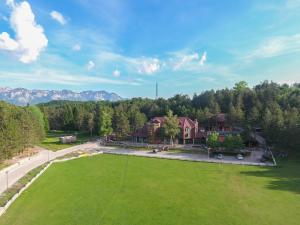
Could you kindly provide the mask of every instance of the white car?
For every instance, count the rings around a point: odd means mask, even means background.
[[[239,160],[243,160],[244,158],[245,157],[241,154],[239,154],[235,157]]]
[[[223,155],[222,154],[218,154],[217,157],[217,159],[222,159],[223,157]]]

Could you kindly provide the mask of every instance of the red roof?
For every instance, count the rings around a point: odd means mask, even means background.
[[[224,113],[218,113],[216,116],[217,121],[220,122],[225,122],[226,116],[226,114]]]
[[[199,130],[198,133],[197,132],[195,138],[200,138],[198,139],[205,138],[207,137],[207,133],[204,131]]]
[[[188,123],[189,126],[193,128],[196,127],[196,121],[194,121],[187,117],[178,117],[179,123],[179,124],[182,128],[184,124],[187,123]],[[150,121],[153,123],[159,123],[163,124],[165,122],[166,118],[164,117],[155,117]]]

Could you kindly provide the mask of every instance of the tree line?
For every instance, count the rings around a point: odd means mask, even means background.
[[[300,149],[300,83],[289,86],[266,81],[251,88],[244,82],[239,82],[232,89],[213,90],[205,91],[192,97],[185,95],[176,95],[168,99],[160,98],[155,100],[151,99],[136,98],[115,102],[108,102],[104,101],[92,102],[55,101],[35,106],[19,107],[0,101],[0,160],[7,159],[29,147],[42,141],[47,130],[77,131],[104,136],[114,133],[119,140],[130,136],[135,130],[142,127],[147,121],[156,116],[165,116],[172,111],[175,116],[186,116],[198,120],[201,127],[207,127],[214,115],[221,112],[226,113],[226,122],[231,126],[242,126],[247,134],[257,127],[262,128],[263,134],[270,145],[292,149]],[[173,139],[179,131],[175,130],[168,135]]]
[[[44,116],[40,109],[36,106],[21,107],[9,104],[0,100],[0,162],[4,160],[12,157],[16,154],[20,153],[27,148],[35,145],[39,143],[44,139],[45,135],[45,131],[47,128],[47,122],[44,120]]]
[[[208,147],[213,148],[211,149],[223,148],[227,150],[237,150],[241,149],[245,147],[244,141],[242,139],[240,135],[231,135],[231,134],[225,137],[223,142],[222,143],[219,139],[219,134],[216,132],[212,132],[212,133],[208,138],[207,143]]]
[[[137,98],[115,102],[108,102],[104,101],[96,102],[82,102],[56,101],[38,105],[49,122],[50,129],[61,130],[76,130],[104,136],[111,134],[113,132],[121,139],[126,137],[139,128],[143,126],[146,121],[156,116],[165,116],[171,110],[176,116],[187,116],[193,119],[197,119],[201,127],[207,127],[213,115],[221,112],[226,114],[226,120],[229,125],[242,127],[249,132],[256,127],[262,128],[263,134],[269,143],[275,146],[290,148],[299,148],[300,144],[300,84],[288,85],[284,84],[282,85],[272,82],[266,81],[250,89],[245,81],[241,81],[232,88],[227,88],[220,90],[213,90],[205,91],[199,94],[195,94],[192,98],[187,95],[176,95],[168,99],[160,98],[155,100],[151,99]]]

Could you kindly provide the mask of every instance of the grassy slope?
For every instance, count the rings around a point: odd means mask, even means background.
[[[66,148],[71,147],[75,145],[81,144],[89,140],[91,137],[87,134],[80,133],[75,136],[77,136],[77,140],[75,143],[69,144],[61,144],[59,141],[59,137],[62,136],[68,135],[72,135],[75,133],[66,133],[59,131],[50,131],[52,132],[48,132],[46,137],[44,141],[40,144],[40,146],[49,150],[56,151]]]
[[[9,164],[8,164],[5,162],[0,162],[0,170],[1,170],[9,166],[11,165]]]
[[[244,166],[199,163],[125,156],[100,155],[95,157],[80,159],[54,165],[24,193],[0,219],[0,225],[41,225],[47,223],[47,225],[84,225],[109,224],[140,225],[155,224],[172,225],[176,224],[227,225],[257,225],[270,224],[274,225],[299,224],[300,218],[300,186],[299,161],[288,164],[284,163],[282,168],[264,168]]]

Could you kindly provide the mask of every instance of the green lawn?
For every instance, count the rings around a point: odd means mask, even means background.
[[[207,225],[298,225],[300,220],[300,161],[290,162],[283,162],[280,167],[274,168],[228,165],[145,158],[130,156],[98,155],[94,157],[78,159],[53,165],[26,191],[22,195],[0,219],[0,225],[118,225]]]
[[[9,164],[8,164],[5,162],[0,162],[0,170],[1,170],[9,166],[11,165]]]
[[[89,134],[72,132],[66,133],[67,132],[57,131],[50,131],[52,132],[48,132],[45,139],[40,145],[40,146],[49,150],[56,151],[66,148],[71,147],[75,145],[81,144],[88,141],[88,140],[92,138]],[[77,137],[77,141],[76,143],[68,144],[63,144],[59,142],[59,138],[60,136],[64,136],[67,135],[76,135]]]

